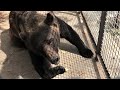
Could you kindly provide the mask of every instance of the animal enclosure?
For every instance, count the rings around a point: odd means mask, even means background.
[[[86,46],[88,46],[94,53],[94,57],[90,59],[85,58],[81,56],[80,55],[76,47],[64,39],[61,39],[60,42],[59,52],[60,56],[60,65],[64,66],[67,70],[68,71],[63,74],[58,75],[52,79],[107,79],[111,78],[113,79],[120,78],[120,29],[119,31],[120,25],[119,26],[120,20],[120,15],[119,11],[53,11],[55,15],[62,19],[63,20],[71,26],[77,33],[84,42]],[[10,45],[10,41],[8,33],[8,30],[4,30],[0,27],[1,36],[0,37],[1,42],[0,45],[0,50],[4,52],[5,55],[2,55],[2,52],[0,52],[0,62],[0,74],[1,78],[6,79],[18,79],[22,78],[29,79],[36,79],[40,78],[39,76],[34,70],[30,61],[30,58],[27,51],[26,50],[22,50],[18,48],[13,47]],[[39,11],[37,12],[45,14],[49,11]]]

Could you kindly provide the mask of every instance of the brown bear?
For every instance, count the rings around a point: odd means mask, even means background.
[[[51,64],[58,64],[60,59],[58,52],[60,50],[58,50],[60,42],[60,38],[64,38],[77,47],[80,54],[82,56],[86,58],[91,58],[93,55],[92,51],[85,46],[83,42],[80,38],[78,34],[74,31],[72,27],[56,16],[55,17],[54,13],[50,12],[45,15],[41,14],[39,14],[35,11],[11,11],[9,15],[10,31],[9,29],[11,39],[14,43],[16,42],[24,46],[28,50],[31,57],[32,63],[34,65],[35,69],[38,73],[43,79],[50,79],[54,77],[59,74],[63,74],[66,71],[64,67],[62,66],[58,66],[54,67],[53,68]]]

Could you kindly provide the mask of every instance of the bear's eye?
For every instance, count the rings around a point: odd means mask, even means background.
[[[48,45],[52,44],[52,43],[54,39],[52,38],[48,40],[47,39],[47,44],[50,44]]]
[[[57,24],[55,23],[53,23],[53,26],[57,27]]]

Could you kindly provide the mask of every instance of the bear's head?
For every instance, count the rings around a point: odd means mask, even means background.
[[[20,33],[20,35],[22,39],[26,45],[28,49],[35,53],[36,55],[40,55],[44,57],[49,60],[52,64],[58,64],[60,58],[58,52],[58,48],[60,41],[60,34],[59,25],[55,16],[51,13],[47,13],[47,14],[44,19],[43,21],[38,23],[38,27],[37,28],[38,30],[31,32],[24,33]]]

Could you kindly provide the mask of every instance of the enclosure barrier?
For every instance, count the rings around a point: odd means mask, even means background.
[[[108,79],[109,78],[115,78],[113,79],[119,78],[120,74],[120,69],[119,71],[120,65],[120,33],[119,26],[120,20],[119,11],[83,11],[79,13],[82,15],[84,23],[86,23],[86,26],[91,36],[90,36],[92,39],[96,49],[96,55],[100,57],[100,62],[101,62],[104,69],[105,73]]]

